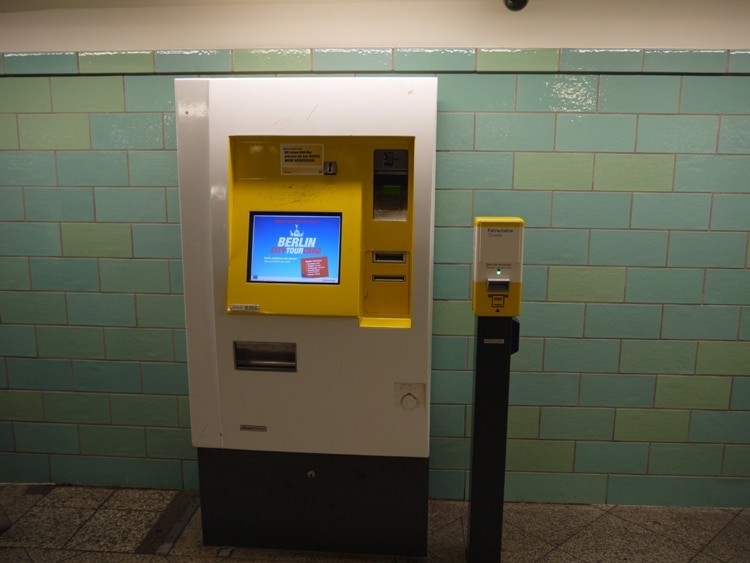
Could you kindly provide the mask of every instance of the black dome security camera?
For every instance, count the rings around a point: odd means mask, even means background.
[[[526,7],[528,3],[528,0],[504,0],[504,3],[507,8],[512,11],[519,11]]]

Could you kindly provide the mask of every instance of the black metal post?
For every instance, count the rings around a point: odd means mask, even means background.
[[[477,317],[472,452],[472,463],[470,475],[470,514],[467,556],[469,563],[499,562],[501,557],[505,467],[510,369],[510,355],[518,349],[518,321],[511,317]]]

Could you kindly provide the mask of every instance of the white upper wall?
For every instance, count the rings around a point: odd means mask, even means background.
[[[260,48],[371,48],[376,47],[583,48],[738,49],[750,49],[750,0],[531,0],[522,12],[510,12],[500,0],[249,0],[198,5],[207,0],[0,0],[0,41],[0,52],[95,51]],[[48,5],[69,7],[65,9],[27,10]],[[109,7],[81,8],[90,5]]]

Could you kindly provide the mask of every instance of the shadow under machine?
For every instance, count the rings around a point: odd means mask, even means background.
[[[204,542],[210,544],[414,555],[426,554],[433,203],[437,84],[435,78],[329,78],[180,79],[175,81],[192,442],[197,448]]]

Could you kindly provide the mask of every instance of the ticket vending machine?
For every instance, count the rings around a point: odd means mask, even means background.
[[[197,449],[204,543],[208,544],[414,555],[426,554],[433,202],[437,87],[435,78],[323,78],[177,79],[176,109],[192,440]]]

